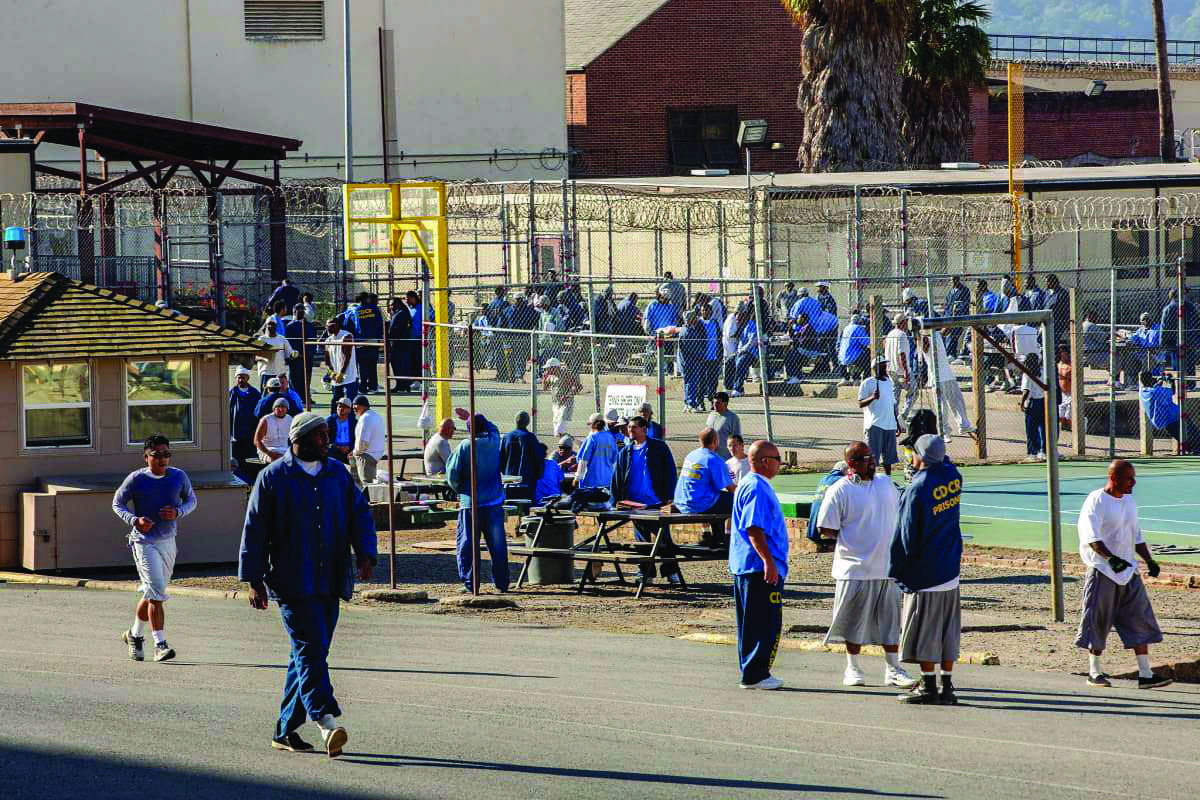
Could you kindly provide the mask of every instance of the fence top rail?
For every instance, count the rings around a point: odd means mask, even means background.
[[[1020,312],[1008,312],[947,317],[916,317],[917,322],[924,328],[941,328],[992,327],[1005,324],[1020,325],[1024,324],[1039,325],[1051,319],[1053,314],[1052,310],[1036,310]]]

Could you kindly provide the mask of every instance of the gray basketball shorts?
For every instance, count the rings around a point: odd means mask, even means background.
[[[878,463],[882,465],[892,465],[899,461],[897,450],[897,431],[884,429],[877,426],[870,426],[866,432],[868,446],[876,458]]]
[[[836,583],[832,623],[824,640],[825,644],[850,642],[856,644],[881,645],[894,645],[899,643],[900,623],[900,591],[894,580],[886,579],[838,579]]]
[[[1081,618],[1076,643],[1078,647],[1090,650],[1104,651],[1109,632],[1115,627],[1125,649],[1162,642],[1163,637],[1141,578],[1136,572],[1126,585],[1120,585],[1098,570],[1088,568],[1084,581]]]
[[[903,594],[901,644],[901,660],[908,663],[956,661],[960,652],[961,625],[960,596],[958,588],[941,591],[924,591]]]

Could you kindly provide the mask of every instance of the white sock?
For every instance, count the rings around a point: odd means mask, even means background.
[[[858,654],[853,654],[847,653],[847,668],[860,669],[860,666],[858,662]]]
[[[888,666],[894,669],[899,669],[900,667],[899,653],[885,652],[885,659]]]
[[[165,644],[166,642],[165,632],[162,630],[153,630],[152,635],[156,645]]]
[[[130,630],[132,635],[136,637],[144,637],[146,628],[148,624],[147,622],[136,617]]]
[[[338,726],[334,717],[330,714],[326,714],[317,720],[318,727],[326,731],[330,731],[335,730]]]
[[[1089,654],[1089,675],[1096,676],[1103,674],[1103,671],[1101,667],[1101,656],[1096,654]]]
[[[1149,656],[1148,654],[1144,655],[1138,655],[1136,656],[1139,669],[1139,677],[1148,678],[1153,677]]]

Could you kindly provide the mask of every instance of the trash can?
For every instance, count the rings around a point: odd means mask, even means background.
[[[523,518],[521,528],[525,535],[524,542],[526,546],[532,546],[534,533],[540,523],[541,529],[537,544],[539,548],[568,549],[572,548],[574,543],[574,533],[577,527],[576,518],[569,514],[548,514],[541,516],[528,516]],[[534,557],[530,561],[526,582],[537,585],[568,584],[574,583],[574,561],[568,558]]]

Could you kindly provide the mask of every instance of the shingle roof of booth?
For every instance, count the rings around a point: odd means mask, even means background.
[[[267,349],[255,338],[108,290],[71,280],[57,273],[31,273],[14,280],[6,274],[0,277],[0,360],[33,360],[106,357],[161,356],[223,352],[247,352]]]

